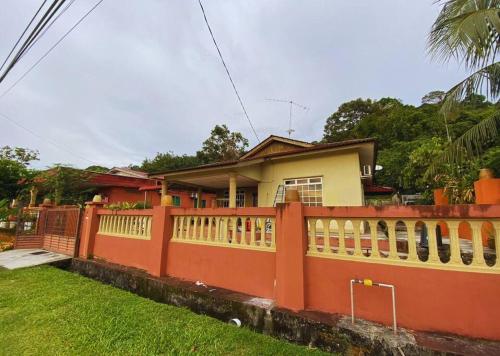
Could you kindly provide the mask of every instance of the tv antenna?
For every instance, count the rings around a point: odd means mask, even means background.
[[[292,133],[296,131],[292,128],[292,118],[293,106],[295,106],[299,107],[299,108],[307,111],[309,108],[304,106],[297,103],[292,100],[274,99],[269,98],[271,99],[266,99],[264,100],[271,101],[285,103],[289,104],[290,105],[289,110],[289,128],[285,131],[288,133],[288,137],[290,138]]]

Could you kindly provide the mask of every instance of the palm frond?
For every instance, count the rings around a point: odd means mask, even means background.
[[[441,1],[437,3],[444,3],[443,7],[431,30],[428,41],[429,53],[435,58],[446,62],[453,58],[463,61],[467,68],[476,69],[494,61],[499,49],[500,39],[500,0],[451,0]]]
[[[488,100],[496,101],[500,95],[500,62],[496,62],[481,69],[475,72],[465,79],[450,89],[445,95],[441,109],[441,113],[448,116],[458,104],[469,95],[474,94],[484,94]]]
[[[468,159],[477,159],[488,145],[498,136],[498,129],[500,125],[500,113],[496,113],[488,118],[483,120],[468,130],[445,149],[442,154],[433,161],[428,168],[425,175],[428,178],[436,176],[439,172],[440,168],[446,165],[459,165]]]

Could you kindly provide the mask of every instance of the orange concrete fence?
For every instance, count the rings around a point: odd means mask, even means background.
[[[274,208],[223,208],[189,209],[158,206],[147,210],[111,211],[92,205],[86,208],[79,256],[86,258],[96,258],[127,266],[143,269],[154,276],[172,276],[273,300],[277,306],[294,310],[315,310],[329,313],[350,314],[350,279],[367,279],[395,286],[398,325],[413,329],[444,332],[482,338],[500,340],[500,308],[498,301],[500,290],[500,205],[409,206],[401,207],[305,207],[300,203],[290,203]],[[356,315],[361,318],[392,325],[392,302],[390,292],[382,288],[355,285]],[[486,224],[492,225],[489,248],[481,243],[481,229]],[[465,224],[472,232],[472,240],[462,239],[458,231]],[[449,229],[449,236],[439,236],[442,223]]]

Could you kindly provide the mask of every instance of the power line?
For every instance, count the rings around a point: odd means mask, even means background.
[[[0,113],[0,117],[1,117],[13,124],[24,130],[28,132],[39,139],[48,143],[59,149],[71,154],[72,155],[78,158],[86,161],[93,164],[97,165],[100,164],[96,162],[88,159],[74,152],[59,144],[54,141],[42,136],[38,134],[32,130],[19,123],[2,113]]]
[[[27,52],[38,42],[59,18],[62,15],[67,11],[69,7],[71,7],[76,0],[70,0],[70,1],[62,11],[52,20],[48,26],[44,28],[42,32],[40,34],[29,46],[26,50],[18,59],[22,59]]]
[[[9,87],[5,92],[0,95],[0,99],[2,98],[9,92],[25,77],[45,58],[49,55],[51,51],[55,49],[78,25],[89,15],[105,0],[100,0],[71,27],[53,46],[49,48],[50,49],[36,61],[28,70]]]
[[[0,77],[0,81],[1,83],[12,69],[13,69],[20,59],[22,55],[30,45],[36,39],[39,34],[66,0],[54,0],[47,10],[45,12],[34,28],[19,49],[16,54]]]
[[[220,58],[227,74],[234,90],[236,95],[245,115],[258,142],[261,142],[252,123],[246,110],[242,100],[237,89],[226,64],[223,58],[222,54],[216,41],[211,28],[207,19],[205,11],[201,2],[201,0],[198,0],[204,19],[209,31],[214,44],[218,52]]]
[[[39,13],[45,4],[47,0],[44,0],[38,9],[35,14],[31,19],[26,27],[12,48],[0,67],[0,71],[2,70],[5,64],[19,43]]]

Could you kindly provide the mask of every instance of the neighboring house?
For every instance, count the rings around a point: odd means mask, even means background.
[[[394,188],[369,184],[368,184],[364,186],[365,204],[368,205],[373,205],[377,206],[386,205],[392,204],[392,197],[395,192]]]
[[[151,179],[147,177],[147,173],[138,171],[133,171],[127,168],[114,168],[107,173],[84,171],[78,170],[74,168],[64,167],[63,170],[69,170],[82,172],[81,178],[77,184],[77,190],[86,191],[89,199],[95,194],[101,195],[103,202],[108,204],[124,202],[145,202],[151,206],[155,206],[160,205],[161,199],[161,182],[156,179]],[[187,208],[197,206],[197,190],[192,188],[176,189],[173,185],[168,193],[174,197],[174,204],[181,207]],[[34,184],[30,192],[30,206],[35,206],[40,203],[44,194],[48,193],[43,185],[45,178],[41,175],[34,179]],[[202,206],[211,206],[215,198],[215,194],[206,193],[202,195]],[[52,172],[57,175],[57,169],[49,169],[43,173]],[[17,183],[22,185],[30,183],[24,180]],[[39,192],[43,195],[38,196]]]
[[[372,185],[376,154],[376,144],[374,139],[361,139],[325,144],[314,144],[277,136],[270,136],[245,154],[238,160],[214,163],[196,167],[154,174],[148,177],[162,180],[164,195],[173,183],[178,187],[188,187],[197,189],[199,195],[202,191],[217,194],[217,207],[269,207],[284,201],[284,190],[289,189],[297,189],[303,203],[309,206],[364,206],[364,185]]]
[[[152,206],[160,205],[161,201],[161,185],[159,180],[153,179],[133,177],[132,175],[103,173],[96,173],[91,179],[92,184],[97,187],[97,193],[101,195],[104,202],[108,203],[129,202],[145,202]],[[173,197],[173,202],[175,206],[187,208],[192,208],[197,206],[197,191],[192,188],[176,189],[175,185],[171,187],[167,193]],[[212,202],[215,198],[215,194],[204,193],[202,196],[202,207],[211,206]],[[147,173],[143,172],[133,171],[134,173],[138,173],[147,176]]]
[[[124,167],[114,167],[107,172],[105,173],[121,176],[132,177],[139,178],[148,179],[148,175],[146,172],[130,169],[132,168]]]

